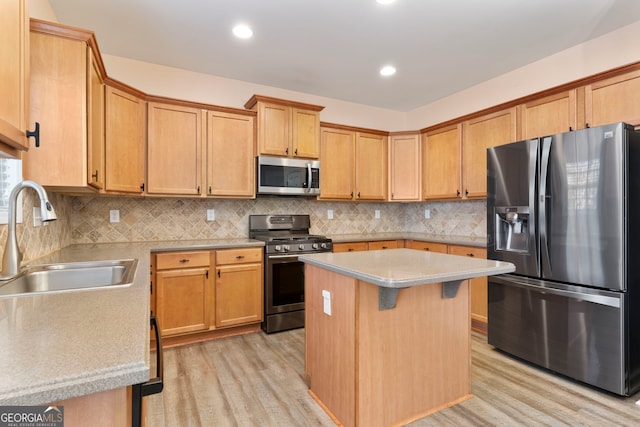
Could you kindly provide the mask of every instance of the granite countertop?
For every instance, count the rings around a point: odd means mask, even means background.
[[[310,254],[298,256],[301,261],[350,277],[365,281],[381,287],[390,288],[402,288],[427,284],[460,280],[476,277],[501,274],[512,272],[516,269],[513,264],[504,262],[407,249],[388,249],[383,250],[355,252]]]
[[[464,236],[456,236],[438,235],[425,233],[409,232],[386,232],[384,233],[360,233],[340,234],[328,235],[334,243],[358,242],[363,241],[370,241],[393,240],[405,239],[426,241],[446,244],[470,246],[486,248],[487,242],[486,237]]]
[[[236,247],[264,247],[264,242],[248,239],[194,240],[195,241],[156,241],[152,242],[72,245],[28,263],[29,265],[67,262],[128,259],[138,259],[135,276],[131,286],[115,288],[97,288],[63,292],[0,297],[0,405],[38,405],[144,382],[149,379],[149,271],[150,251],[217,249]]]

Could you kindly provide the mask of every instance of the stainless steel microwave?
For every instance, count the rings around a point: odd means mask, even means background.
[[[314,196],[319,195],[319,184],[320,164],[320,160],[311,160],[264,156],[257,156],[257,174],[258,178],[257,187],[257,194],[262,195],[285,195]]]

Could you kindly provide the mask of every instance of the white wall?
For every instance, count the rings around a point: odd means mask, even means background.
[[[477,85],[409,112],[406,119],[408,128],[421,128],[436,124],[489,107],[611,69],[640,61],[640,21],[582,44],[573,47]]]
[[[150,94],[243,109],[244,103],[254,94],[259,94],[325,106],[321,114],[322,121],[390,131],[415,130],[439,123],[470,113],[610,69],[640,61],[640,21],[497,77],[406,113],[376,108],[354,103],[209,75],[103,54],[103,59],[109,76]],[[48,0],[30,0],[30,16],[57,22]]]

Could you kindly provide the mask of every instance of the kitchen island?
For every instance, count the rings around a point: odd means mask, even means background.
[[[340,426],[383,426],[403,424],[460,402],[471,397],[471,378],[469,290],[468,278],[512,272],[515,268],[509,263],[407,249],[393,249],[376,251],[303,255],[298,258],[305,263],[305,363],[311,394]]]

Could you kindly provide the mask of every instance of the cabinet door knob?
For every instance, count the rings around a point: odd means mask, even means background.
[[[288,152],[288,148],[289,147],[285,148],[285,154],[289,155],[287,154],[290,154]]]
[[[92,178],[96,181],[98,181],[98,175],[99,171],[97,169],[94,174],[91,175]]]
[[[296,155],[297,157],[298,153],[298,149],[296,148],[294,151],[294,155]]]

